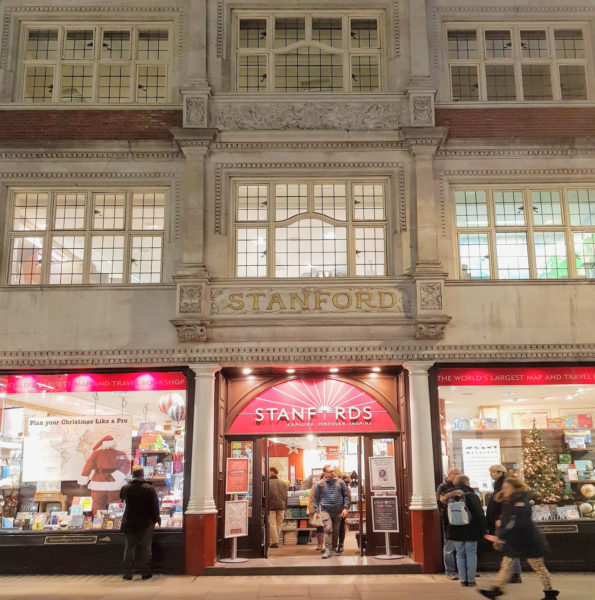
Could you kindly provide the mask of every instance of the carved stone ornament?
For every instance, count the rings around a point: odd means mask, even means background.
[[[434,126],[434,107],[433,96],[429,94],[425,95],[411,94],[411,124],[415,126]]]
[[[207,127],[207,96],[184,95],[184,127],[195,127],[202,128]]]
[[[442,287],[441,282],[437,281],[435,282],[423,282],[419,283],[419,306],[421,310],[437,311],[442,310]]]
[[[202,291],[201,286],[195,285],[180,285],[179,308],[179,313],[200,313],[202,310]]]
[[[426,319],[421,318],[416,321],[415,326],[415,338],[417,339],[438,340],[443,338],[447,326],[451,319],[451,316],[441,315],[434,318]]]
[[[177,320],[170,320],[176,329],[179,343],[188,343],[207,342],[207,328],[206,323],[199,321]]]
[[[399,115],[400,107],[398,103],[360,103],[335,101],[337,102],[281,102],[257,104],[253,103],[222,103],[214,106],[212,127],[222,130],[270,129],[274,130],[293,129],[332,129],[336,130],[355,129],[367,130],[372,129],[393,129],[399,127],[400,119]]]

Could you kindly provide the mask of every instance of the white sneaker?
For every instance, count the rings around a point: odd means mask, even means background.
[[[448,574],[446,575],[449,580],[458,580],[459,578],[457,574]]]
[[[322,554],[322,558],[325,559],[334,556],[334,552],[331,550],[327,550]]]

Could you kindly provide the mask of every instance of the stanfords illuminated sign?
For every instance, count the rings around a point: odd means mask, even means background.
[[[377,400],[362,389],[348,383],[328,378],[288,380],[287,381],[267,389],[251,400],[235,418],[229,429],[230,434],[274,434],[327,433],[334,434],[376,432],[395,432],[396,428],[393,418]]]

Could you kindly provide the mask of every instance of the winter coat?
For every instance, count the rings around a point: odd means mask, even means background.
[[[330,509],[338,511],[349,508],[349,497],[347,487],[344,481],[335,476],[332,480],[325,478],[315,486],[314,493],[314,501],[315,511],[318,512]]]
[[[276,476],[269,478],[269,510],[283,510],[286,508],[288,493],[288,489],[286,484]]]
[[[543,535],[532,520],[532,511],[530,503],[530,495],[527,491],[514,495],[502,502],[501,523],[497,536],[504,542],[503,551],[505,556],[513,558],[539,558],[544,556],[548,549],[547,543]]]
[[[438,486],[436,493],[437,501],[438,508],[442,523],[445,528],[448,520],[446,512],[446,505],[440,501],[441,496],[452,490],[454,488],[453,484],[450,480],[446,480]]]
[[[445,494],[450,500],[459,500],[464,497],[465,504],[471,516],[470,522],[466,525],[451,525],[448,521],[448,516],[446,516],[446,526],[445,535],[446,539],[456,541],[477,541],[481,540],[487,531],[487,527],[486,520],[480,500],[471,487],[463,485],[459,485],[455,488]],[[445,503],[446,511],[449,503]]]
[[[502,503],[496,500],[497,495],[500,491],[506,475],[503,473],[498,479],[494,480],[493,487],[493,492],[488,501],[486,511],[486,516],[488,531],[491,535],[496,533],[496,522],[500,517],[502,510]]]
[[[147,527],[160,522],[159,509],[159,502],[157,494],[155,490],[151,484],[140,478],[134,478],[120,490],[120,497],[122,501],[126,503],[121,530],[125,533],[139,533]]]

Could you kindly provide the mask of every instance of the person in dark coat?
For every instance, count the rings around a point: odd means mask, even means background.
[[[454,542],[447,539],[445,534],[448,521],[446,513],[446,505],[440,501],[441,496],[453,489],[453,479],[460,474],[460,470],[456,467],[452,467],[448,470],[446,478],[438,487],[436,493],[438,506],[441,522],[443,545],[443,559],[446,576],[452,580],[458,579],[456,563]]]
[[[510,579],[514,559],[526,558],[529,565],[538,575],[543,586],[545,596],[542,600],[555,600],[560,592],[552,589],[551,576],[544,563],[543,557],[548,549],[545,539],[535,524],[532,519],[531,499],[527,486],[517,478],[505,478],[496,501],[502,502],[502,508],[498,536],[488,534],[484,537],[501,548],[504,554],[499,571],[495,579],[493,587],[487,590],[479,590],[483,596],[493,599],[503,595],[503,587]]]
[[[141,572],[142,580],[152,578],[151,565],[151,552],[152,540],[155,524],[161,524],[158,495],[152,485],[144,480],[144,470],[136,466],[133,470],[131,482],[120,489],[120,498],[126,504],[122,522],[122,530],[125,535],[124,566],[124,579],[131,580],[136,563]]]
[[[447,540],[454,542],[457,568],[460,581],[462,586],[476,586],[475,580],[477,568],[477,548],[478,542],[487,532],[486,520],[480,500],[473,489],[469,485],[469,480],[467,476],[460,474],[453,479],[453,489],[440,496],[440,501],[448,508],[448,502],[464,500],[470,519],[468,524],[462,525],[455,525],[449,522],[447,517],[445,536]]]
[[[506,470],[503,465],[497,464],[489,468],[490,475],[493,481],[493,494],[489,497],[486,509],[486,516],[488,533],[497,536],[497,531],[500,520],[502,508],[502,503],[496,500],[506,477]],[[521,566],[520,559],[516,558],[513,563],[513,568],[510,583],[521,583]]]
[[[279,540],[281,533],[284,518],[288,495],[288,488],[285,482],[278,478],[278,469],[272,466],[269,470],[269,521],[270,543],[270,548],[278,548]]]

